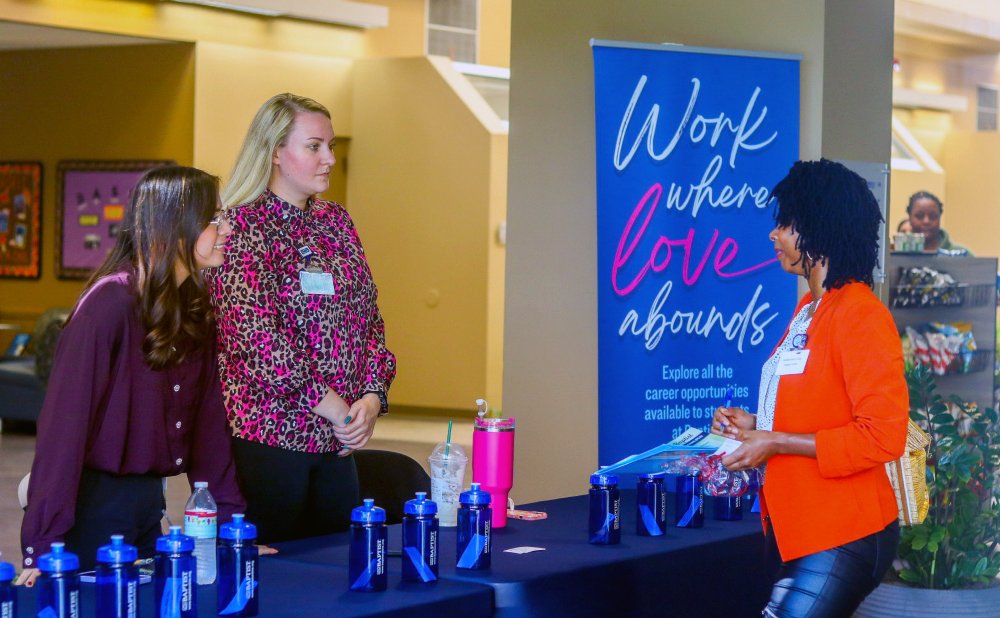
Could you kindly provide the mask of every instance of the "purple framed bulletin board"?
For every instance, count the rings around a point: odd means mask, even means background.
[[[57,248],[56,265],[58,277],[66,279],[85,279],[101,264],[116,241],[116,237],[124,218],[124,211],[130,191],[144,172],[152,168],[173,163],[170,161],[61,161],[58,166],[57,183]]]
[[[40,255],[42,176],[42,164],[38,162],[0,162],[0,277],[38,278],[40,274]]]

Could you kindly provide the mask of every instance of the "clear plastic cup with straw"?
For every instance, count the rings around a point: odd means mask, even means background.
[[[439,525],[443,527],[448,526],[452,527],[457,525],[457,512],[459,499],[463,486],[468,458],[463,449],[460,445],[451,443],[452,421],[449,421],[447,439],[435,447],[428,459],[431,472],[431,498],[437,504]]]

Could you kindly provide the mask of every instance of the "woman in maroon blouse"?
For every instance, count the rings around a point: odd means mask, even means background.
[[[164,507],[161,478],[186,472],[190,481],[206,481],[218,503],[221,522],[245,508],[237,483],[214,351],[214,325],[206,287],[199,271],[222,263],[229,226],[219,214],[218,179],[194,168],[170,166],[147,171],[132,191],[116,245],[85,288],[60,336],[43,408],[38,420],[37,443],[21,533],[24,571],[18,581],[30,585],[38,574],[34,563],[54,541],[65,541],[69,550],[79,555],[83,569],[94,563],[96,551],[114,533],[120,533],[143,554],[152,555]]]

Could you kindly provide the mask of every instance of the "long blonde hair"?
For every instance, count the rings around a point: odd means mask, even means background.
[[[258,197],[267,187],[272,171],[272,158],[276,149],[284,144],[294,122],[296,114],[302,112],[313,112],[320,113],[331,119],[330,114],[326,107],[312,99],[288,93],[283,93],[272,97],[261,106],[251,123],[233,169],[221,196],[224,208],[249,202]]]

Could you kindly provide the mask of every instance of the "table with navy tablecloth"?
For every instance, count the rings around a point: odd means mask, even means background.
[[[380,593],[361,593],[348,591],[348,570],[345,566],[278,560],[266,555],[259,560],[259,617],[264,618],[338,618],[380,616],[405,616],[409,618],[428,616],[455,616],[486,617],[493,614],[492,590],[486,586],[455,581],[439,581],[429,585],[403,583],[397,577],[391,580],[387,591]],[[197,586],[197,613],[200,618],[217,616],[217,585]],[[139,616],[151,618],[156,616],[153,584],[139,586]],[[18,618],[35,618],[35,589],[19,588]],[[83,583],[81,587],[81,618],[92,618],[95,614],[95,585]]]
[[[493,530],[492,566],[487,572],[455,569],[456,528],[441,528],[439,539],[441,582],[488,585],[494,593],[495,615],[502,616],[724,616],[731,618],[758,616],[772,588],[764,557],[764,542],[758,513],[746,513],[742,521],[715,521],[708,507],[703,528],[681,529],[670,526],[662,537],[645,537],[635,534],[635,491],[622,491],[623,534],[621,544],[609,546],[591,545],[587,542],[588,496],[577,496],[524,505],[518,508],[545,511],[549,517],[539,521],[510,520],[505,528]],[[348,561],[347,534],[343,534],[278,544],[277,561],[346,566]],[[389,560],[389,587],[400,582],[400,557]],[[400,549],[401,526],[389,526],[389,550]],[[504,551],[520,547],[541,547],[545,550],[519,554]]]
[[[539,521],[510,520],[505,528],[493,530],[492,567],[484,572],[455,569],[456,528],[441,528],[439,538],[440,580],[429,584],[411,583],[401,581],[401,525],[389,525],[388,591],[378,593],[348,591],[349,536],[345,533],[276,544],[279,554],[260,558],[260,617],[438,616],[661,616],[690,617],[723,616],[727,618],[759,616],[770,590],[759,516],[748,512],[740,522],[715,521],[708,507],[703,528],[681,529],[670,526],[662,537],[645,537],[635,534],[635,491],[622,491],[622,543],[610,546],[591,545],[587,542],[588,496],[577,496],[524,505],[521,509],[545,511],[549,517]],[[198,586],[198,616],[216,616],[216,586]],[[18,618],[34,616],[34,590],[21,588]],[[152,584],[140,586],[141,616],[154,616]],[[82,617],[94,616],[94,586],[82,585]],[[535,546],[544,550],[518,554],[505,550]]]

